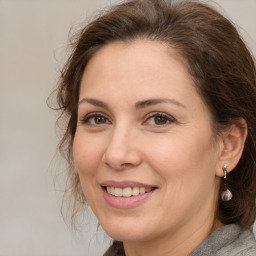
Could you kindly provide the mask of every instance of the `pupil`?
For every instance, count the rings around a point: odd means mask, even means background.
[[[103,117],[96,117],[95,123],[96,122],[98,124],[106,123],[105,122],[105,118]]]
[[[161,125],[166,123],[166,119],[164,117],[158,116],[159,117],[155,117],[155,123]]]

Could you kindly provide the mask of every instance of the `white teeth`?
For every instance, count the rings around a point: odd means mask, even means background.
[[[145,187],[140,187],[139,192],[141,193],[139,194],[144,194],[146,191]]]
[[[115,194],[114,195],[119,197],[123,195],[123,192],[121,188],[115,188]]]
[[[138,187],[132,187],[134,188],[129,187],[123,188],[107,187],[107,192],[112,195],[118,197],[127,197],[136,196],[140,194],[148,193],[148,192],[152,191],[152,188]]]
[[[134,196],[138,195],[140,190],[139,191],[139,187],[134,187],[132,190],[132,195]]]
[[[122,192],[123,197],[130,197],[132,194],[132,189],[129,187],[123,189],[123,194]]]

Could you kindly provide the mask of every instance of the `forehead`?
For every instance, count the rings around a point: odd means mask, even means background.
[[[194,84],[192,79],[180,57],[172,48],[161,42],[142,39],[126,43],[122,42],[113,42],[106,45],[101,48],[96,53],[90,60],[87,65],[84,72],[81,83],[81,91],[99,91],[99,89],[104,90],[113,90],[117,88],[127,88],[138,91],[141,89],[156,89],[161,90],[162,86],[168,83],[171,87],[175,86],[180,89],[182,84],[186,84],[192,86],[191,90],[194,90]]]

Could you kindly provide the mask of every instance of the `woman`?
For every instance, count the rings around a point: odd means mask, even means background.
[[[255,217],[256,173],[256,75],[254,62],[248,50],[231,23],[217,12],[204,4],[186,1],[172,4],[159,0],[136,0],[117,5],[82,29],[74,44],[74,50],[63,70],[58,90],[58,103],[69,123],[59,148],[66,154],[70,164],[69,176],[72,186],[71,192],[74,196],[74,214],[78,211],[78,204],[88,202],[103,228],[115,241],[104,255],[256,255],[256,243],[251,230]]]

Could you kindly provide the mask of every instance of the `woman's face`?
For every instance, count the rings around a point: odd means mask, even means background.
[[[205,225],[212,226],[218,191],[218,178],[214,175],[219,164],[219,146],[214,137],[210,112],[193,86],[193,82],[184,65],[178,59],[174,51],[160,43],[144,40],[138,40],[130,43],[110,43],[99,50],[89,62],[84,72],[81,84],[78,112],[78,122],[73,147],[74,158],[84,193],[92,209],[103,227],[110,236],[120,241],[144,241],[176,235],[184,231],[195,230]]]

